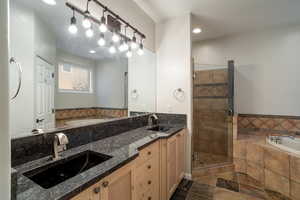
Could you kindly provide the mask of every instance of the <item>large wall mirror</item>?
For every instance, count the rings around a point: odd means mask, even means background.
[[[19,94],[10,104],[10,130],[12,137],[26,136],[40,130],[44,131],[86,123],[98,123],[115,118],[127,117],[130,111],[149,112],[155,112],[156,108],[156,57],[154,53],[144,48],[144,55],[140,56],[134,51],[129,59],[125,53],[118,50],[118,44],[115,44],[116,53],[110,51],[112,33],[106,32],[104,38],[107,43],[103,46],[99,45],[100,32],[97,27],[93,27],[94,33],[93,37],[87,38],[86,29],[81,25],[83,17],[76,15],[78,30],[76,34],[71,34],[69,28],[72,11],[65,5],[66,1],[57,1],[55,6],[48,5],[41,0],[12,0],[10,6],[10,54],[17,61],[10,64],[10,95],[14,96],[19,85],[19,72],[15,62],[20,64],[22,68],[22,82]]]

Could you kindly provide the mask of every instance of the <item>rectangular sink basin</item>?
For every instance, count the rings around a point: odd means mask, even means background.
[[[152,131],[165,132],[171,129],[169,128],[171,127],[165,126],[160,126],[160,125],[150,128],[146,129]]]
[[[33,181],[37,184],[46,189],[50,188],[60,183],[81,173],[95,166],[108,160],[113,157],[106,155],[102,154],[91,151],[87,151],[80,153],[70,157],[63,159],[42,167],[33,170],[22,174],[27,177]]]

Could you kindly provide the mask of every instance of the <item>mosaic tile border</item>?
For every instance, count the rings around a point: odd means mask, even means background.
[[[270,115],[248,114],[239,114],[238,117],[238,131],[240,132],[255,131],[268,131],[276,133],[289,134],[293,134],[297,133],[300,134],[300,116],[292,116]]]

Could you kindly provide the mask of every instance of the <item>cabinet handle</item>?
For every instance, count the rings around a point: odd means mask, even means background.
[[[148,184],[151,185],[152,181],[150,180],[149,179]]]
[[[151,155],[151,151],[150,152],[149,150],[148,155]]]
[[[110,184],[109,183],[108,181],[104,181],[102,184],[103,187],[106,187]]]
[[[95,194],[98,194],[100,191],[100,187],[95,187],[93,191],[94,191]]]
[[[151,165],[148,165],[148,169],[151,169]]]

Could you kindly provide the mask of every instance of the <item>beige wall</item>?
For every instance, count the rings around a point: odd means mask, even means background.
[[[177,17],[157,24],[156,29],[156,42],[157,64],[157,112],[164,113],[174,113],[187,114],[188,124],[188,135],[186,153],[186,172],[191,173],[191,127],[192,121],[191,117],[192,109],[191,97],[192,91],[191,53],[191,14],[186,15],[181,17]],[[185,93],[185,98],[179,101],[174,98],[173,91],[181,87]]]
[[[8,0],[1,0],[0,3],[0,59],[0,93],[1,91],[0,100],[0,149],[0,193],[1,199],[6,200],[10,199],[10,165],[11,167],[10,160],[10,138],[8,128],[8,56],[9,58],[8,51],[8,36],[9,38],[8,29]]]
[[[196,63],[201,64],[226,65],[227,61],[231,59],[236,61],[235,101],[236,111],[240,113],[253,114],[297,115],[300,115],[300,109],[299,104],[300,96],[300,92],[299,88],[300,80],[299,76],[300,72],[300,61],[299,57],[300,45],[300,25],[295,25],[291,26],[284,26],[276,28],[225,37],[213,40],[204,41],[193,44],[193,55]]]
[[[153,20],[133,1],[131,0],[101,0],[101,2],[110,8],[116,13],[126,20],[146,35],[145,46],[149,49],[153,51],[155,50],[155,24]],[[99,18],[100,18],[102,14],[102,10],[98,8],[95,4],[91,3],[91,13]],[[70,2],[84,9],[85,9],[86,5],[86,1],[80,0],[67,0]],[[128,32],[130,36],[132,34]]]

